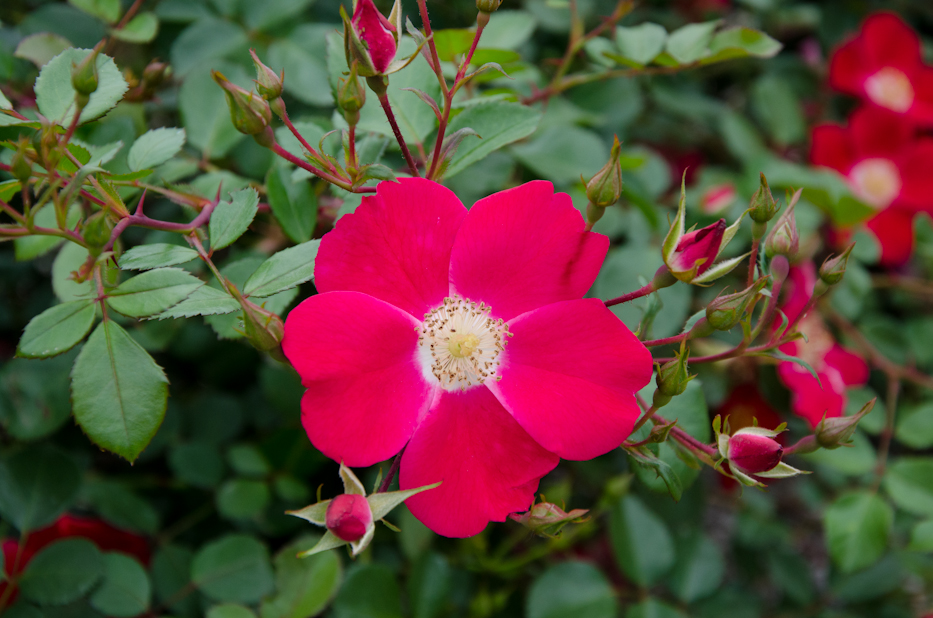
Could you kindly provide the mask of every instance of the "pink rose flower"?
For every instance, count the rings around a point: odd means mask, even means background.
[[[906,116],[925,125],[933,125],[933,68],[923,64],[920,40],[916,32],[894,13],[881,12],[870,15],[863,24],[860,32],[835,50],[830,60],[829,77],[830,85],[837,90],[865,98],[875,105]]]
[[[375,196],[365,197],[355,213],[342,218],[321,243],[315,266],[317,294],[299,304],[286,319],[283,350],[306,386],[301,418],[312,444],[330,458],[350,466],[371,466],[405,449],[399,470],[402,490],[443,482],[439,487],[407,499],[412,514],[437,533],[458,538],[478,534],[491,521],[504,521],[508,514],[528,510],[541,477],[557,466],[560,457],[585,461],[618,447],[630,433],[640,412],[633,395],[651,379],[651,355],[641,343],[598,299],[581,299],[594,280],[608,250],[608,238],[584,230],[584,221],[566,194],[555,194],[551,182],[535,181],[479,200],[469,212],[449,189],[428,180],[414,178],[381,183]]]
[[[810,314],[800,319],[799,328],[807,337],[807,341],[800,339],[781,346],[781,352],[798,357],[808,363],[818,375],[819,381],[804,367],[792,361],[786,361],[779,363],[777,372],[780,379],[792,393],[792,410],[807,421],[815,428],[824,415],[828,418],[843,416],[847,399],[846,390],[851,387],[864,385],[868,381],[869,368],[862,358],[844,348],[836,342],[817,314]],[[782,308],[791,321],[804,309],[813,291],[816,281],[816,270],[811,262],[791,269],[785,287],[789,292]]]

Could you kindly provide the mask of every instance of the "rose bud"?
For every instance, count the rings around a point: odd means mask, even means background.
[[[725,218],[720,220],[706,227],[684,234],[676,246],[670,260],[667,265],[671,272],[677,277],[693,273],[690,279],[705,272],[712,264],[719,252],[726,226]]]
[[[767,282],[767,277],[762,277],[751,286],[743,291],[728,295],[719,296],[706,307],[706,317],[709,324],[717,330],[726,331],[730,330],[740,322],[752,302],[756,299]]]
[[[772,231],[765,241],[765,252],[768,258],[772,258],[777,255],[782,255],[792,260],[796,257],[799,246],[799,238],[794,211],[797,199],[792,199],[790,205],[776,222]],[[800,191],[794,196],[799,199]]]
[[[353,542],[361,539],[366,533],[368,528],[373,525],[373,515],[369,504],[364,496],[356,494],[341,494],[331,500],[326,512],[326,528],[342,541]]]
[[[695,376],[689,375],[688,366],[689,349],[682,347],[680,351],[676,353],[673,359],[664,364],[657,367],[656,374],[656,382],[657,388],[654,393],[652,405],[657,408],[667,405],[673,397],[680,395],[686,390],[688,384]]]
[[[261,97],[230,82],[220,72],[212,71],[213,78],[223,89],[226,96],[231,115],[232,122],[236,129],[242,133],[250,135],[261,134],[270,124],[272,115],[269,103]]]
[[[780,463],[783,453],[783,446],[775,440],[760,432],[760,428],[751,427],[738,430],[729,438],[727,450],[727,458],[732,466],[736,467],[749,474],[755,474],[773,469]]]
[[[765,224],[772,219],[778,211],[780,207],[774,198],[771,192],[766,178],[764,174],[760,172],[760,186],[753,196],[751,200],[749,212],[750,218],[756,223]]]
[[[819,276],[823,283],[829,286],[835,285],[842,281],[845,273],[848,259],[854,247],[854,243],[847,247],[843,253],[826,259],[819,269]]]
[[[359,75],[365,77],[385,74],[396,55],[400,23],[394,24],[379,12],[371,0],[358,0],[355,7],[352,18],[348,18],[345,11],[341,8],[345,32],[345,49],[347,65],[352,66],[355,60],[358,64]],[[393,16],[400,21],[400,8],[393,7]]]

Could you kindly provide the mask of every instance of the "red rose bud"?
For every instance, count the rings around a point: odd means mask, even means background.
[[[326,510],[326,528],[340,539],[349,542],[354,542],[360,539],[365,535],[368,528],[373,525],[373,516],[372,511],[365,497],[357,494],[342,494],[332,499]]]
[[[777,255],[784,255],[791,261],[796,257],[799,246],[799,239],[794,212],[796,200],[792,200],[790,205],[776,222],[774,227],[765,242],[765,253],[768,258],[772,258]]]
[[[272,69],[261,62],[253,49],[250,49],[250,54],[253,60],[257,74],[257,79],[253,81],[257,84],[257,91],[266,101],[272,101],[280,97],[283,91],[284,69],[280,74],[276,74]]]
[[[760,293],[767,281],[767,277],[762,277],[747,289],[737,293],[718,297],[709,304],[706,309],[707,320],[712,327],[721,331],[728,331],[738,324],[745,314],[750,304]]]
[[[685,233],[678,243],[667,265],[673,275],[682,280],[686,276],[688,280],[705,272],[713,263],[720,250],[724,234],[727,227],[725,219],[721,219],[715,223],[698,230]]]
[[[731,465],[749,474],[756,474],[771,470],[780,464],[783,453],[782,445],[767,435],[775,432],[754,427],[737,430],[729,439],[727,453],[727,458]]]
[[[819,269],[819,276],[822,282],[829,286],[835,285],[842,281],[845,273],[848,259],[854,247],[854,243],[849,245],[843,253],[826,259]]]
[[[348,66],[352,66],[354,61],[359,63],[359,75],[366,77],[384,74],[397,53],[398,28],[377,10],[372,0],[358,0],[352,18],[348,19],[344,10],[341,7],[341,13],[344,20],[345,39],[345,51]],[[397,9],[393,7],[393,14],[397,14]]]
[[[255,135],[263,132],[269,125],[271,121],[271,109],[268,102],[261,97],[230,82],[220,73],[212,70],[212,77],[223,89],[226,96],[231,115],[231,119],[236,129],[242,133],[249,135]]]

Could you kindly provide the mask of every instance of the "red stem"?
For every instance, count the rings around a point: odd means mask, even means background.
[[[384,92],[378,97],[381,104],[403,154],[412,176],[416,177],[420,176],[416,164],[400,131],[389,101],[387,96]]]
[[[272,147],[273,152],[286,160],[339,187],[351,192],[358,193],[373,193],[377,191],[374,187],[359,187],[354,189],[349,180],[339,178],[313,166],[284,149],[275,141]]]
[[[653,282],[649,282],[648,284],[639,289],[619,297],[608,300],[604,303],[606,307],[610,307],[616,305],[625,303],[646,296],[654,291]]]
[[[674,343],[678,343],[684,339],[689,335],[689,332],[665,338],[654,340],[648,340],[641,342],[647,347],[655,347],[669,344]]]

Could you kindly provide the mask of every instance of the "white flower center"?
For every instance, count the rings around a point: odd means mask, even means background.
[[[886,208],[900,193],[902,186],[899,170],[893,162],[887,159],[879,158],[874,158],[861,161],[854,166],[849,173],[849,177],[856,195],[870,205],[878,209]]]
[[[900,113],[906,112],[912,106],[915,96],[914,90],[908,77],[901,71],[892,67],[885,67],[866,79],[865,84],[865,89],[868,96],[875,104]]]
[[[419,331],[419,356],[426,373],[430,373],[446,391],[463,390],[483,383],[488,379],[502,379],[496,374],[499,366],[498,356],[504,348],[511,333],[503,320],[490,317],[491,309],[484,303],[477,303],[456,296],[445,298],[441,306],[426,314]]]

